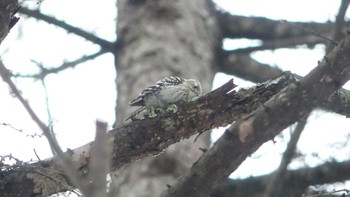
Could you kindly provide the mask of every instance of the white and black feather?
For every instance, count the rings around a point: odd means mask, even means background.
[[[146,105],[145,100],[146,99],[150,97],[157,97],[161,90],[169,86],[176,86],[181,84],[184,83],[184,79],[180,78],[181,77],[170,76],[156,82],[155,84],[148,87],[143,90],[142,91],[139,95],[139,96],[129,102],[129,106],[144,106]]]

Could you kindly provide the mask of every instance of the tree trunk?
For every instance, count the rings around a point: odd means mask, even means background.
[[[186,78],[195,78],[201,82],[205,93],[210,90],[215,71],[216,55],[221,45],[221,36],[214,13],[214,6],[210,1],[196,0],[190,1],[182,0],[174,1],[118,0],[118,9],[117,34],[121,45],[118,52],[117,66],[117,81],[118,97],[116,113],[116,126],[123,124],[124,119],[136,109],[127,107],[128,102],[147,86],[166,76],[174,75]],[[209,142],[209,134],[205,134],[194,143],[194,137],[171,146],[163,153],[156,157],[148,157],[129,166],[125,169],[114,173],[113,179],[117,196],[157,196],[169,186],[203,154],[199,148],[208,148]]]

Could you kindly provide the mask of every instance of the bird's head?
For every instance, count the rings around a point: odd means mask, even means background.
[[[197,97],[201,96],[202,92],[202,87],[199,81],[194,79],[186,79],[185,82],[186,82],[190,89],[190,93],[191,97]]]

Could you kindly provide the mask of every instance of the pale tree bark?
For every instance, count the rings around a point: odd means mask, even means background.
[[[135,109],[127,106],[128,102],[147,86],[166,76],[174,75],[186,78],[196,78],[201,82],[205,93],[209,91],[215,73],[216,53],[221,45],[221,37],[215,16],[213,2],[200,0],[188,1],[184,0],[176,1],[132,1],[120,0],[117,5],[118,9],[117,33],[120,44],[117,59],[117,77],[118,99],[116,113],[117,120],[115,125],[121,125],[126,117]],[[194,143],[195,136],[171,146],[163,153],[156,157],[148,157],[132,164],[125,169],[114,173],[115,195],[120,196],[157,196],[167,188],[167,184],[173,184],[178,176],[191,167],[193,163],[204,153],[199,148],[208,148],[209,142],[209,134],[205,134]]]

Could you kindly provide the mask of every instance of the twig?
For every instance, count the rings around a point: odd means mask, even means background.
[[[47,109],[48,120],[49,124],[52,124],[52,115],[50,110],[49,101],[47,89],[45,81],[45,79],[43,79],[42,78],[41,83],[44,89],[45,97],[46,111]],[[54,135],[53,133],[50,134]]]
[[[277,170],[272,177],[271,177],[266,185],[266,189],[263,196],[266,197],[270,197],[279,196],[280,194],[281,189],[283,185],[283,180],[285,175],[287,171],[287,168],[293,157],[301,134],[305,127],[309,114],[307,114],[298,122],[285,151],[281,160],[280,166],[279,166]]]
[[[71,25],[66,23],[66,22],[58,20],[56,18],[43,14],[38,10],[31,10],[27,8],[23,7],[23,8],[19,10],[19,13],[38,19],[62,28],[69,32],[77,35],[82,37],[83,38],[96,44],[101,46],[102,49],[105,50],[115,53],[115,44],[113,43],[98,37],[91,33],[85,31],[80,28]]]
[[[82,63],[93,59],[107,52],[102,50],[93,54],[87,55],[85,55],[73,61],[69,62],[65,62],[60,66],[48,69],[49,68],[44,67],[41,63],[33,61],[40,69],[41,70],[39,73],[35,74],[24,75],[20,74],[12,74],[12,76],[16,77],[31,78],[44,79],[47,75],[55,73],[55,74],[68,68],[73,68],[77,65]]]
[[[36,158],[37,156],[38,161],[42,161],[41,160],[36,151],[34,147],[33,150],[35,154]]]
[[[2,61],[0,61],[0,74],[2,78],[9,86],[11,90],[18,99],[20,102],[24,107],[33,120],[39,127],[43,132],[49,143],[51,148],[55,151],[60,159],[59,160],[62,165],[62,166],[69,177],[73,183],[74,184],[84,191],[85,188],[83,188],[82,180],[80,179],[76,169],[74,169],[72,161],[68,158],[66,156],[62,150],[61,149],[54,137],[52,137],[51,133],[50,128],[43,123],[39,118],[34,111],[23,97],[20,92],[12,81],[10,77],[10,73],[4,65]]]
[[[10,160],[15,160],[16,164],[14,165],[20,166],[24,164],[24,163],[26,163],[21,160],[15,157],[11,154],[8,155],[0,156],[0,162],[3,163],[4,163],[4,162],[6,158]]]
[[[0,125],[4,126],[9,127],[14,130],[19,132],[27,136],[28,137],[32,137],[32,138],[37,137],[41,137],[44,135],[42,134],[36,134],[38,133],[30,134],[26,133],[21,129],[19,129],[15,127],[8,123],[0,123]]]
[[[54,149],[58,151],[63,153],[63,152],[55,141],[52,139],[49,127],[48,127],[42,122],[28,103],[23,97],[20,92],[10,78],[10,73],[4,65],[2,61],[0,63],[0,74],[2,78],[9,86],[12,92],[19,100],[26,110],[33,120],[39,127],[43,132],[43,134],[47,137],[50,144]]]
[[[52,117],[49,105],[49,102],[47,90],[45,82],[45,80],[43,77],[41,80],[43,88],[44,88],[45,95],[46,107],[48,117],[49,127],[51,129],[49,129],[51,136],[55,139],[53,140],[57,142],[57,139],[55,134],[53,130],[53,126],[52,123],[53,125]],[[56,152],[50,145],[53,155],[57,154],[56,153]]]

